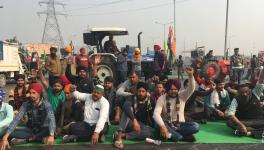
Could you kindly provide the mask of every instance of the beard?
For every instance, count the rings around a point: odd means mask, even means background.
[[[238,100],[243,104],[247,104],[251,99],[251,92],[248,96],[240,95],[240,93],[237,97]]]

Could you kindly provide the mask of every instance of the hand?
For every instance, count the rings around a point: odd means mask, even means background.
[[[73,92],[76,90],[77,86],[73,84],[71,84],[70,87],[70,91]]]
[[[210,89],[215,90],[216,88],[216,84],[213,82],[211,82],[210,87]]]
[[[0,150],[4,150],[7,149],[5,148],[10,149],[10,147],[9,143],[7,139],[3,139],[1,143],[0,144]]]
[[[140,126],[137,120],[135,118],[133,122],[133,126],[134,132],[135,130],[138,134],[141,130]]]
[[[189,77],[193,76],[194,71],[192,67],[186,67],[185,70],[187,74]]]
[[[95,58],[95,65],[97,65],[101,62],[101,58],[100,55],[96,55]]]
[[[160,134],[163,138],[168,139],[169,133],[166,127],[165,126],[161,126],[160,129]]]
[[[224,117],[225,115],[222,111],[218,110],[217,111],[217,112],[220,117]]]
[[[47,139],[48,140],[44,143],[47,145],[53,145],[54,143],[54,136],[48,136]]]
[[[99,133],[94,132],[94,134],[92,136],[91,141],[93,145],[96,145],[98,142],[99,137]]]

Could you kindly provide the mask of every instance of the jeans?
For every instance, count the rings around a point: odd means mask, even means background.
[[[264,119],[253,119],[249,120],[240,120],[242,124],[243,123],[247,128],[247,130],[254,130],[263,129],[264,127]],[[238,129],[239,127],[238,125],[231,120],[228,120],[226,123],[228,127],[229,127],[234,130]]]
[[[35,133],[33,133],[32,129],[31,129],[27,127],[17,127],[11,134],[10,136],[13,138],[22,139],[28,139],[33,137],[34,136],[35,136],[35,140],[38,141],[42,141],[43,138],[49,136],[50,134],[49,129],[50,128],[46,127],[41,128],[39,132]]]
[[[145,138],[149,138],[153,136],[153,133],[154,129],[148,126],[141,122],[139,122],[140,127],[141,129],[140,133],[138,133],[135,131],[133,131],[126,133],[126,139],[129,140],[133,140],[135,139],[140,140],[144,140]],[[120,119],[119,130],[117,131],[125,131],[127,128],[132,129],[133,125],[132,122],[128,116],[124,113],[122,113],[121,120]]]
[[[0,138],[2,138],[2,135],[3,137],[7,129],[7,127],[1,127],[0,130]]]
[[[175,129],[169,126],[167,122],[165,122],[165,126],[170,134],[171,134],[171,138],[170,139],[175,142],[180,140],[184,138],[183,137],[189,136],[194,134],[198,132],[199,130],[199,124],[195,122],[189,121],[190,122],[186,122],[180,123],[180,127],[177,128],[179,129]],[[156,126],[158,130],[160,130],[159,126]]]
[[[243,69],[239,69],[235,68],[233,70],[232,68],[233,74],[233,78],[234,76],[237,81],[239,85],[240,84],[241,78],[243,74]]]

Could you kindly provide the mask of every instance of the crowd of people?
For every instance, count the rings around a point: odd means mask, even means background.
[[[37,141],[50,145],[54,144],[54,139],[63,135],[63,142],[90,141],[93,145],[106,140],[106,134],[110,125],[118,125],[118,130],[113,134],[114,146],[118,148],[124,148],[122,140],[144,140],[147,138],[155,138],[156,132],[162,140],[176,141],[196,142],[194,134],[199,132],[199,123],[206,123],[207,120],[226,120],[228,127],[233,128],[236,136],[252,136],[259,139],[263,131],[264,123],[263,111],[264,71],[261,71],[258,80],[255,84],[246,84],[240,82],[241,73],[240,69],[243,64],[243,59],[235,48],[235,55],[231,57],[231,66],[235,74],[228,83],[221,79],[203,78],[198,81],[195,68],[189,67],[183,67],[183,62],[181,56],[178,62],[178,79],[169,79],[163,73],[167,63],[166,58],[162,52],[160,46],[156,45],[154,47],[155,52],[153,68],[154,72],[153,76],[144,82],[139,79],[141,75],[140,57],[140,49],[135,49],[135,55],[132,61],[135,65],[130,72],[127,68],[127,49],[125,49],[117,55],[117,69],[118,79],[114,79],[110,76],[106,77],[102,85],[95,82],[96,68],[98,61],[91,61],[87,55],[85,47],[80,49],[80,53],[74,60],[70,55],[63,63],[56,54],[57,49],[53,47],[50,50],[50,54],[43,68],[33,68],[31,71],[31,79],[27,83],[24,75],[20,74],[16,76],[17,86],[9,92],[8,102],[4,101],[6,93],[0,89],[0,124],[1,150],[9,147],[9,143],[15,144],[19,144]],[[201,113],[193,111],[197,97],[204,97],[204,109]],[[48,82],[43,74],[43,69],[47,69],[49,77]],[[187,79],[182,83],[184,69]],[[109,42],[104,45],[110,47],[113,42]],[[115,87],[115,80],[118,80],[119,85]],[[109,50],[115,52],[115,46]],[[186,118],[186,112],[192,113]],[[77,66],[73,70],[73,64]]]

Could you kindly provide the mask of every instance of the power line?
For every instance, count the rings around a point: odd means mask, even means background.
[[[102,13],[93,13],[81,15],[68,15],[71,16],[84,16],[99,15],[109,15],[113,14],[126,13],[136,11],[145,11],[145,10],[159,7],[163,7],[173,4],[172,1],[171,3],[167,3],[159,4],[151,6],[139,8],[132,9],[126,10],[114,11]],[[191,1],[189,0],[179,0],[175,2],[178,3],[185,2],[187,1]]]
[[[68,12],[76,11],[89,9],[90,8],[94,8],[104,6],[115,4],[121,3],[129,1],[132,1],[130,0],[115,0],[117,1],[113,1],[105,3],[95,4],[88,7],[78,8],[77,9],[65,10]]]
[[[165,3],[163,4],[155,5],[147,7],[132,9],[126,10],[116,11],[101,13],[93,13],[82,15],[69,15],[72,16],[83,16],[98,15],[109,15],[113,14],[126,13],[134,11],[145,11],[145,10],[154,8],[167,6],[173,4],[171,3]]]

